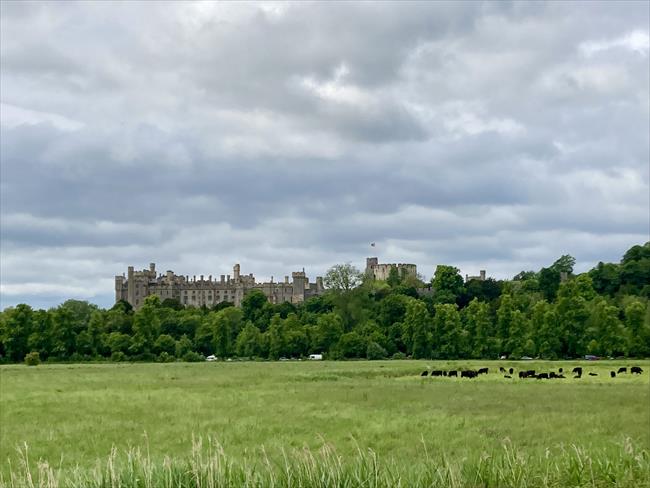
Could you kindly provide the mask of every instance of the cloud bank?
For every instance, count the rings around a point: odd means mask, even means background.
[[[228,274],[236,261],[260,278],[279,277],[304,266],[312,278],[336,263],[349,261],[362,268],[366,255],[377,254],[381,261],[414,262],[427,278],[438,264],[454,264],[470,275],[483,268],[498,279],[547,265],[566,252],[575,256],[580,271],[600,260],[616,261],[629,246],[649,240],[649,5],[640,2],[608,4],[536,3],[244,3],[42,3],[2,2],[0,39],[1,273],[1,307],[23,302],[49,307],[74,296],[109,306],[113,300],[113,277],[131,264],[143,269],[151,261],[182,274]]]

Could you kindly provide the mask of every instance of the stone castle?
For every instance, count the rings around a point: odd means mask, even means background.
[[[211,274],[206,278],[201,274],[199,278],[179,275],[169,270],[163,275],[156,272],[155,263],[151,263],[149,269],[135,271],[133,266],[129,266],[127,275],[115,276],[115,301],[124,300],[131,304],[135,309],[139,309],[147,296],[156,295],[162,300],[174,299],[186,306],[209,307],[222,302],[232,302],[238,307],[248,291],[261,290],[271,303],[300,303],[313,296],[324,293],[323,279],[317,276],[315,283],[310,283],[304,271],[293,272],[289,282],[289,276],[285,276],[283,282],[275,282],[257,283],[253,274],[240,275],[240,264],[235,264],[232,276],[220,275],[220,279],[213,279]]]
[[[382,280],[384,281],[388,279],[390,272],[393,267],[396,268],[400,277],[404,277],[408,276],[417,277],[417,268],[415,264],[393,263],[387,264],[379,263],[377,257],[370,257],[366,259],[366,268],[365,273],[377,280]]]

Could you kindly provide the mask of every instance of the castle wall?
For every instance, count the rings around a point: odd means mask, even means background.
[[[387,280],[393,267],[397,269],[400,276],[410,276],[417,277],[417,267],[415,264],[397,263],[379,263],[376,257],[367,258],[366,263],[366,273],[372,276],[377,280]]]
[[[178,300],[182,305],[198,307],[205,306],[209,307],[225,301],[240,305],[247,292],[254,289],[261,290],[271,303],[280,303],[285,302],[300,303],[310,296],[315,296],[324,292],[322,277],[317,277],[316,283],[310,283],[303,271],[294,273],[291,284],[286,276],[284,283],[256,283],[253,274],[241,275],[239,264],[233,268],[233,277],[221,275],[220,280],[212,279],[212,275],[195,277],[175,275],[172,271],[167,271],[165,275],[156,276],[155,265],[151,263],[149,270],[134,271],[132,266],[128,270],[128,278],[116,275],[115,282],[116,301],[127,300],[136,310],[143,306],[146,296],[157,295],[162,301],[168,298]]]

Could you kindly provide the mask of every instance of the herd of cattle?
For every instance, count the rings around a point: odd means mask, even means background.
[[[423,377],[429,376],[434,377],[450,377],[475,378],[483,374],[488,374],[490,368],[481,368],[477,370],[432,370],[429,374],[429,370],[424,371],[419,375]],[[560,367],[557,372],[537,372],[534,370],[523,370],[518,372],[518,377],[522,379],[530,378],[541,379],[565,379],[564,370]],[[507,370],[501,366],[498,371],[503,374],[505,378],[511,379],[515,371],[512,367]],[[629,368],[625,367],[621,367],[616,371],[610,371],[610,377],[614,378],[618,375],[627,374]],[[578,379],[583,376],[583,367],[574,367],[571,372],[574,379]],[[643,371],[641,367],[637,366],[629,367],[630,374],[641,374]],[[598,376],[598,373],[593,372],[589,372],[588,376]]]

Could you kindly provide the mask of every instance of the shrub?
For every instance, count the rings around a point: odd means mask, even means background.
[[[116,362],[120,362],[128,360],[126,356],[123,352],[119,351],[115,351],[117,352],[113,352],[110,358],[111,361]]]
[[[41,362],[39,353],[34,351],[29,353],[25,356],[24,361],[27,366],[35,366],[39,364]]]
[[[192,351],[189,351],[183,355],[182,360],[186,362],[200,362],[205,361],[205,360],[204,356],[196,352]]]
[[[397,352],[392,355],[392,359],[398,359],[396,360],[406,359],[406,355],[404,353],[400,352]]]
[[[366,352],[366,356],[368,360],[376,360],[385,359],[387,356],[387,351],[379,344],[377,342],[371,341],[368,345]]]
[[[165,351],[164,351],[157,357],[157,361],[162,363],[166,363],[173,362],[177,359],[172,355]]]

